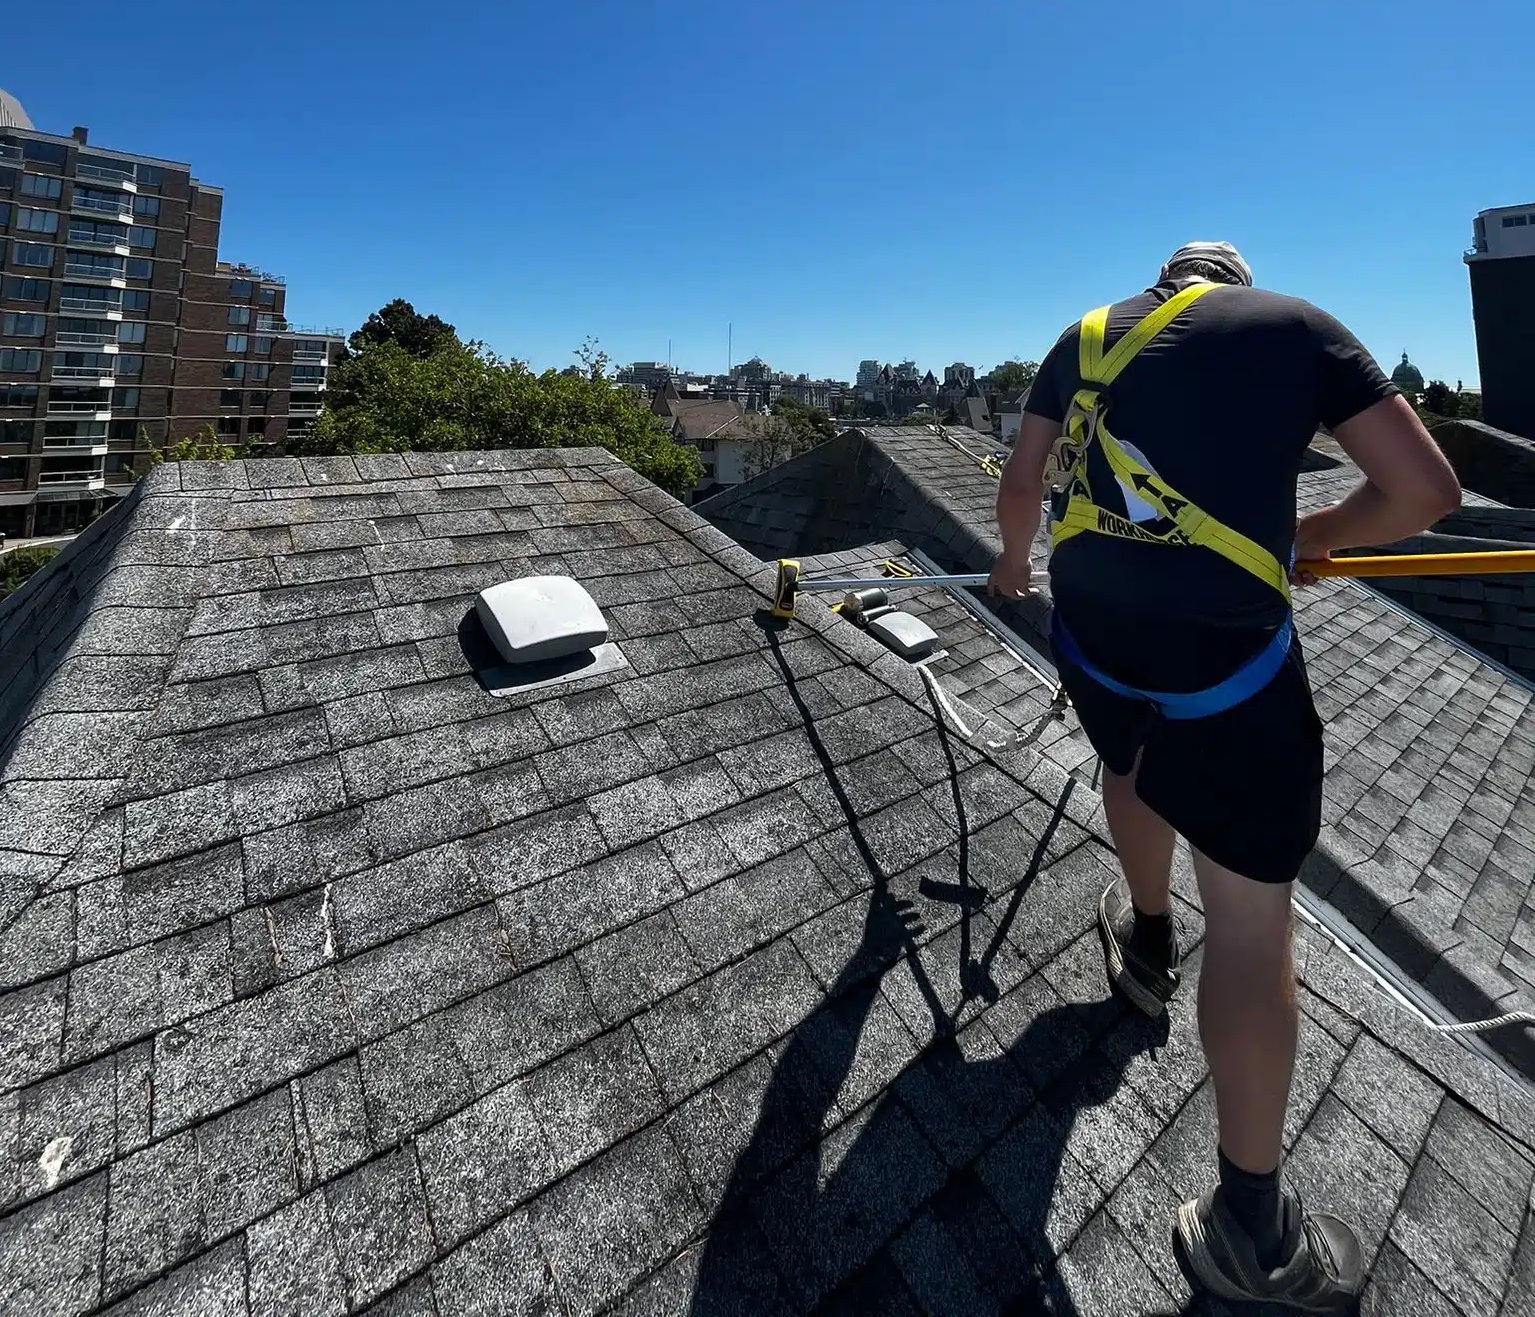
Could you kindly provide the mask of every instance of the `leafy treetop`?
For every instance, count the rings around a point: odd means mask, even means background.
[[[590,339],[578,353],[584,370],[574,375],[550,370],[536,375],[521,361],[502,359],[478,342],[465,344],[452,333],[439,335],[430,351],[421,355],[393,337],[365,345],[356,356],[335,366],[327,383],[324,407],[310,435],[290,438],[288,452],[303,455],[583,446],[600,446],[676,497],[693,488],[702,470],[696,451],[673,440],[642,400],[606,377],[607,360]]]
[[[414,358],[428,357],[440,345],[449,340],[458,341],[455,327],[434,315],[422,317],[410,303],[398,297],[368,317],[361,328],[349,336],[348,345],[352,353],[360,353],[368,348],[389,343],[395,343]]]

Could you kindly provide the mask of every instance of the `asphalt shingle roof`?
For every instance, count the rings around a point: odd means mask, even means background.
[[[1535,718],[1530,685],[1356,580],[1327,580],[1296,594],[1297,621],[1327,741],[1322,840],[1300,878],[1462,1021],[1535,1008]],[[975,462],[928,429],[871,426],[697,505],[697,512],[763,557],[833,552],[888,538],[923,550],[949,572],[987,571],[1001,546],[995,528],[996,481]],[[1299,480],[1298,503],[1303,512],[1337,500],[1361,478],[1334,442],[1323,439]],[[1048,653],[1048,542],[1043,528],[1034,549],[1039,600],[988,606],[1042,653]],[[1535,1076],[1535,1039],[1518,1029],[1489,1036],[1527,1075]],[[983,453],[982,436],[949,427],[972,453]],[[1468,493],[1468,508],[1496,508],[1490,499]]]
[[[1047,759],[989,760],[940,731],[917,673],[809,596],[784,631],[760,622],[772,574],[723,535],[597,450],[180,465],[163,467],[0,610],[0,1313],[700,1313],[1033,1311],[1088,1314],[1171,1311],[1189,1298],[1167,1241],[1171,1207],[1206,1183],[1214,1151],[1213,1105],[1187,992],[1159,1032],[1106,993],[1093,905],[1113,866],[1092,793]],[[1376,1259],[1367,1312],[1516,1313],[1535,1303],[1535,1106],[1526,1085],[1414,1021],[1341,954],[1303,928],[1299,940],[1304,1014],[1289,1171],[1312,1201],[1352,1215]],[[509,575],[574,574],[603,605],[628,667],[564,686],[494,698],[475,677],[474,592]],[[1201,916],[1181,875],[1180,910],[1197,940]]]

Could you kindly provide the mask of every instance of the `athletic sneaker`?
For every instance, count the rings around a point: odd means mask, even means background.
[[[1366,1267],[1362,1246],[1352,1229],[1337,1217],[1305,1213],[1298,1198],[1287,1193],[1283,1200],[1286,1227],[1283,1253],[1289,1259],[1271,1272],[1259,1265],[1252,1240],[1229,1210],[1218,1187],[1179,1207],[1175,1232],[1192,1269],[1204,1287],[1224,1299],[1277,1303],[1312,1313],[1351,1312],[1364,1283]]]
[[[1161,951],[1149,955],[1132,945],[1135,912],[1127,884],[1121,879],[1110,884],[1100,900],[1099,923],[1104,942],[1109,979],[1142,1011],[1153,1018],[1160,1017],[1181,983],[1180,956],[1175,934]]]

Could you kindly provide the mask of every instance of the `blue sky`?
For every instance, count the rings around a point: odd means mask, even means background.
[[[200,178],[227,189],[222,254],[285,273],[295,320],[351,326],[397,295],[536,367],[563,365],[588,333],[618,361],[665,358],[692,369],[722,370],[732,321],[736,361],[758,353],[778,368],[850,378],[863,356],[989,367],[1007,356],[1037,357],[1085,309],[1144,288],[1169,250],[1193,236],[1236,241],[1265,286],[1314,300],[1347,322],[1388,366],[1405,347],[1429,377],[1477,378],[1464,251],[1478,209],[1535,200],[1535,116],[1528,90],[1535,7],[1526,0],[1450,5],[1441,0],[1047,4],[1002,0],[778,0],[760,5],[623,0],[269,3],[258,6],[163,0],[128,6],[73,0],[67,40],[44,4],[7,13],[0,79],[45,131],[89,125],[93,142],[191,162]]]

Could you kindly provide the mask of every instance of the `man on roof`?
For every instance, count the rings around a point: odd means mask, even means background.
[[[1307,1211],[1281,1181],[1283,1134],[1299,1023],[1291,948],[1291,887],[1319,834],[1324,749],[1290,605],[1293,565],[1351,547],[1387,544],[1423,530],[1460,504],[1458,479],[1406,401],[1354,335],[1332,316],[1305,301],[1254,288],[1248,263],[1226,242],[1192,242],[1171,255],[1151,289],[1091,313],[1065,331],[1042,364],[1000,483],[997,512],[1004,546],[989,579],[992,592],[1013,599],[1030,592],[1030,554],[1048,487],[1051,504],[1052,638],[1062,681],[1102,764],[1106,817],[1125,877],[1104,892],[1098,913],[1110,978],[1140,1009],[1157,1016],[1180,986],[1180,952],[1168,898],[1175,833],[1190,842],[1207,927],[1197,1017],[1216,1092],[1219,1127],[1216,1186],[1179,1209],[1174,1230],[1193,1269],[1208,1289],[1230,1299],[1278,1301],[1309,1312],[1346,1307],[1364,1283],[1364,1253],[1346,1222]],[[1296,476],[1318,427],[1326,426],[1365,477],[1340,503],[1296,520]]]

